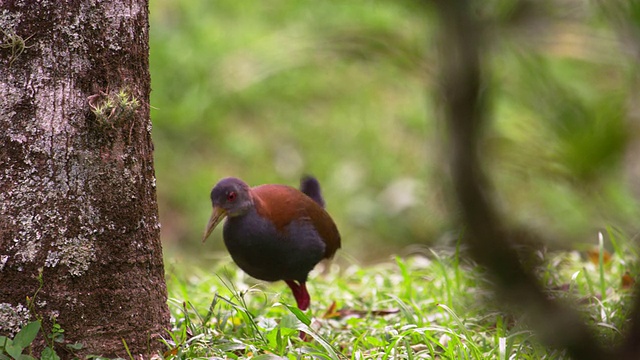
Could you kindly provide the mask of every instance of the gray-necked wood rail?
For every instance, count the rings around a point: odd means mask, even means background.
[[[220,180],[212,190],[210,195],[213,208],[213,213],[207,225],[203,238],[204,243],[216,226],[226,217],[223,232],[224,242],[233,260],[241,269],[254,278],[267,281],[283,280],[291,288],[299,309],[306,310],[310,304],[310,297],[305,284],[309,273],[321,260],[331,258],[341,245],[341,238],[336,226],[329,214],[325,211],[319,183],[315,178],[309,176],[302,179],[299,190],[289,186],[270,184],[250,187],[240,179],[231,177]]]

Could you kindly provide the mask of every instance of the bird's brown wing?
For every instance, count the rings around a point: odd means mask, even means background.
[[[258,214],[271,220],[279,231],[283,231],[286,226],[292,221],[296,219],[308,218],[311,222],[326,245],[324,258],[331,258],[341,245],[340,235],[335,224],[329,214],[320,206],[310,198],[295,188],[283,185],[275,185],[269,184],[251,188],[251,194]]]

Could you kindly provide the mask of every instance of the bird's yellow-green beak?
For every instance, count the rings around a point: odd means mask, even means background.
[[[225,209],[214,205],[213,209],[212,214],[206,227],[205,232],[203,236],[202,242],[204,243],[216,227],[227,215]]]

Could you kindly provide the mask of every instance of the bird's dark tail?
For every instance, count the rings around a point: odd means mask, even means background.
[[[317,179],[311,176],[307,175],[302,178],[300,182],[300,191],[308,196],[321,206],[323,207],[325,206],[325,202],[322,196],[321,192],[320,185]]]

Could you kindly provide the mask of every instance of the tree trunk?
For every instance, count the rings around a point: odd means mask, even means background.
[[[64,329],[64,342],[56,344],[56,351],[63,359],[90,354],[128,358],[123,339],[134,356],[148,358],[161,347],[157,337],[168,327],[169,321],[157,208],[149,112],[150,77],[148,70],[148,4],[146,0],[104,1],[75,0],[59,2],[1,1],[0,9],[0,190],[0,333],[13,333],[30,319],[42,318],[44,333],[51,333],[54,322]],[[71,350],[64,344],[83,343],[82,350]],[[47,341],[40,335],[38,349]]]

